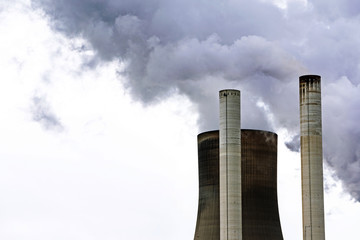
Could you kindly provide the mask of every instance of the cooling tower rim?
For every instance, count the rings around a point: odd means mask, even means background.
[[[211,138],[217,137],[219,134],[219,130],[209,130],[211,131],[206,131],[198,134],[197,136],[198,142],[199,142],[206,139]]]
[[[241,129],[242,133],[244,130],[245,132],[254,131],[259,132],[272,134],[277,136],[277,133],[265,130],[253,129]],[[211,130],[203,132],[202,132],[197,135],[199,137],[204,135],[217,133],[220,131],[218,130]]]

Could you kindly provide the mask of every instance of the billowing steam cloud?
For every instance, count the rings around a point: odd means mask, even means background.
[[[120,73],[128,79],[126,83],[135,98],[146,104],[158,101],[174,92],[185,94],[198,105],[201,118],[199,124],[203,130],[217,128],[216,95],[218,89],[229,87],[238,87],[242,90],[243,122],[244,127],[267,129],[287,128],[294,137],[294,141],[287,143],[288,147],[294,150],[298,149],[298,76],[309,72],[322,75],[323,97],[323,114],[325,157],[354,198],[360,201],[360,129],[357,122],[360,116],[360,48],[360,37],[358,29],[360,19],[355,10],[360,8],[360,3],[336,0],[328,1],[293,0],[283,1],[287,5],[277,6],[270,0],[253,1],[163,0],[32,0],[33,6],[44,10],[51,19],[54,28],[70,37],[83,37],[97,53],[88,66],[101,62],[116,59],[126,64],[125,70]]]

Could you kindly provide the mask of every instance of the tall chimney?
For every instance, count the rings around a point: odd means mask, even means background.
[[[219,171],[220,177],[220,240],[242,240],[242,208],[241,181],[241,137],[240,114],[240,90],[228,90],[219,91],[220,105],[220,142],[219,146],[220,150],[220,167]]]
[[[324,219],[323,175],[322,148],[322,131],[321,108],[321,77],[317,75],[304,75],[299,78],[300,90],[300,113],[301,147],[301,161],[302,183],[302,202],[303,224],[303,240],[325,240]]]

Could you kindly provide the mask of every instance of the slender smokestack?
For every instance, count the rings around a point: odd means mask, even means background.
[[[236,90],[223,90],[219,92],[220,104],[220,169],[220,240],[242,240],[242,208],[241,181],[241,138],[240,115],[240,91]]]
[[[299,77],[300,89],[300,117],[301,139],[301,161],[302,185],[303,239],[306,240],[325,240],[324,219],[324,208],[323,185],[323,173],[322,150],[322,131],[321,108],[321,86],[320,81],[321,77],[316,75],[307,75]]]

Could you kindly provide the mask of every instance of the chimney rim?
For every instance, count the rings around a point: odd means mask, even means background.
[[[302,82],[306,82],[315,80],[319,81],[321,80],[321,76],[319,75],[311,74],[309,75],[303,75],[299,77],[299,81]]]

